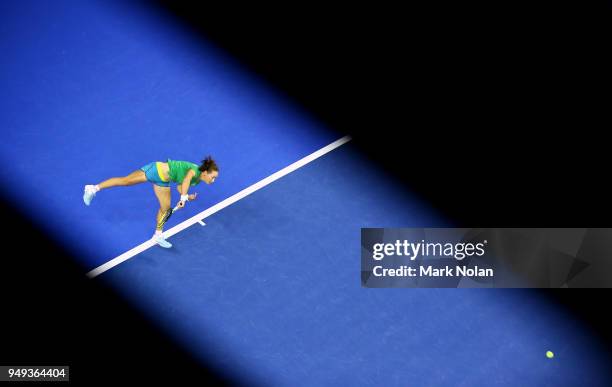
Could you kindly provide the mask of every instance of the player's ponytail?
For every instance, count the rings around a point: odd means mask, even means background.
[[[211,156],[207,156],[204,160],[202,160],[201,164],[198,169],[202,172],[206,171],[210,173],[210,172],[217,171],[219,170],[218,166]]]

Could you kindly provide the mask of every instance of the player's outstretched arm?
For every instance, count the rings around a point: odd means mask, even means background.
[[[189,201],[188,189],[190,185],[191,180],[195,174],[194,170],[189,170],[185,176],[180,186],[181,199],[180,200],[178,206],[180,208],[184,207],[185,204],[188,199]],[[178,190],[178,185],[177,188]]]

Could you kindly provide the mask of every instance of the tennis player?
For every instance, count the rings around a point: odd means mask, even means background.
[[[209,155],[199,165],[185,161],[167,160],[167,162],[152,162],[124,177],[114,177],[95,185],[85,185],[83,199],[86,205],[90,205],[91,201],[99,191],[107,188],[119,186],[128,186],[148,182],[153,184],[154,191],[160,205],[157,215],[157,224],[153,239],[160,247],[169,248],[173,245],[165,240],[162,234],[167,212],[171,210],[171,195],[170,182],[177,183],[177,190],[181,196],[177,208],[182,208],[188,200],[195,200],[198,194],[188,194],[189,187],[194,186],[203,181],[207,184],[212,184],[218,176],[218,165]]]

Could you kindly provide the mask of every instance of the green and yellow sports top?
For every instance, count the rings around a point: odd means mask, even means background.
[[[201,172],[196,164],[190,162],[184,161],[180,161],[168,159],[167,161],[169,168],[169,177],[171,181],[181,184],[186,175],[189,170],[193,170],[195,174],[191,179],[190,186],[194,186],[200,183]]]

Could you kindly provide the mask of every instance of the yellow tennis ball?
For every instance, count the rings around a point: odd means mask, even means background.
[[[546,354],[547,358],[551,359],[554,358],[554,353],[551,351],[547,351]]]

